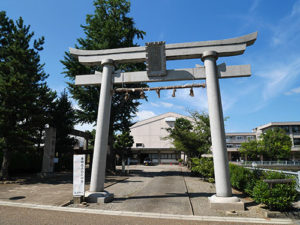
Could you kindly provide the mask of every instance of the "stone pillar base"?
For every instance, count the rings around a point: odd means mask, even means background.
[[[238,198],[234,196],[232,197],[218,197],[215,195],[212,196],[208,198],[210,203],[210,208],[213,209],[228,211],[233,211],[231,210],[238,211],[243,211],[245,210],[244,203]]]
[[[100,192],[91,192],[87,191],[86,193],[85,191],[85,200],[89,203],[108,203],[114,200],[114,194],[106,191]]]

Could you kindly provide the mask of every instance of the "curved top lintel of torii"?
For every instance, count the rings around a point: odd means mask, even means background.
[[[201,58],[203,51],[216,51],[220,57],[226,56],[230,56],[243,54],[247,46],[253,45],[256,40],[257,36],[257,32],[255,32],[242,36],[228,39],[207,41],[194,42],[171,44],[165,44],[166,60],[182,59]],[[94,65],[100,63],[104,59],[111,59],[117,62],[141,62],[145,61],[146,57],[146,49],[145,45],[140,47],[118,48],[114,49],[94,50],[85,50],[70,48],[70,54],[78,58],[82,64],[90,65]]]

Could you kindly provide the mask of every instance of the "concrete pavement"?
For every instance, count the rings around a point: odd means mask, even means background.
[[[183,215],[214,216],[239,216],[257,218],[264,218],[266,211],[249,199],[234,190],[234,194],[241,198],[246,203],[247,211],[239,212],[229,214],[226,211],[210,209],[208,197],[215,193],[215,188],[214,184],[206,182],[197,177],[193,177],[189,176],[188,170],[184,167],[174,165],[142,166],[130,166],[131,175],[128,179],[111,186],[105,190],[115,194],[115,200],[109,204],[89,204],[88,207],[96,209],[122,211],[143,212],[164,213],[168,214]],[[70,205],[70,207],[87,207],[82,205]]]
[[[5,206],[0,208],[0,221],[2,221],[5,210],[14,211],[8,207],[30,208],[35,209],[39,208],[45,210],[52,210],[82,213],[100,213],[101,215],[108,214],[112,216],[127,216],[149,218],[166,218],[202,221],[227,221],[228,218],[232,223],[240,221],[259,223],[264,223],[267,221],[278,222],[265,217],[265,210],[255,204],[249,199],[245,198],[236,192],[246,203],[247,210],[243,212],[231,213],[210,209],[207,197],[215,192],[214,185],[203,181],[197,177],[190,177],[185,167],[165,165],[163,166],[130,166],[130,177],[119,176],[107,177],[105,185],[107,191],[115,194],[115,199],[112,203],[104,204],[70,205],[67,207],[57,207],[69,201],[72,197],[72,177],[63,175],[36,182],[30,180],[21,184],[0,184],[0,205]],[[294,224],[291,220],[285,219],[283,224]],[[88,190],[88,184],[85,189]],[[138,223],[129,223],[132,224],[140,224]]]
[[[23,177],[14,182],[8,184],[0,183],[0,201],[6,201],[27,203],[31,203],[47,205],[60,206],[64,205],[68,203],[72,200],[73,177],[72,173],[58,173],[50,177],[39,178],[38,176],[27,176]],[[125,176],[106,176],[105,187],[108,187],[114,184],[123,180],[129,178]],[[85,189],[88,190],[89,185],[87,184]],[[89,180],[89,177],[87,176],[86,180]]]

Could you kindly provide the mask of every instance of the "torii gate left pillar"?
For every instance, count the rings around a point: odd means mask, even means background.
[[[112,79],[114,83],[128,83],[151,82],[206,79],[212,142],[212,149],[214,162],[216,189],[216,195],[210,197],[211,208],[216,208],[230,210],[242,210],[244,206],[237,197],[233,197],[231,189],[226,148],[223,116],[219,84],[218,78],[251,76],[250,65],[232,66],[216,65],[216,61],[217,57],[231,56],[243,54],[247,46],[252,45],[255,41],[257,36],[257,32],[251,34],[236,38],[222,40],[163,45],[165,43],[151,43],[144,47],[136,47],[119,49],[97,50],[86,50],[70,49],[71,54],[77,57],[82,64],[87,65],[96,65],[103,64],[103,73],[98,72],[94,75],[90,75],[76,76],[75,85],[97,85],[101,84],[101,88],[94,153],[90,192],[87,193],[89,202],[109,201],[114,196],[104,191],[104,185],[109,118],[110,116]],[[191,59],[194,58],[201,58],[204,62],[204,67],[188,69],[170,70],[166,70],[165,65],[165,60],[184,59]],[[130,72],[126,73],[117,72],[113,74],[113,61],[120,63],[133,63],[147,61],[149,71]],[[149,57],[153,52],[158,55],[149,59]],[[161,69],[157,71],[152,70],[157,69],[157,65],[161,65]],[[163,60],[158,62],[157,58],[161,57]],[[154,64],[150,64],[152,59]],[[150,45],[152,47],[147,50]]]
[[[106,59],[102,61],[103,68],[102,85],[101,85],[99,101],[97,118],[96,131],[92,169],[90,187],[90,191],[85,194],[89,202],[100,202],[98,201],[108,202],[112,200],[114,196],[110,193],[104,192],[104,188],[106,165],[107,146],[108,140],[108,134],[110,119],[110,115],[112,99],[112,87],[113,89],[112,77],[114,68],[113,65],[113,60],[109,59]]]

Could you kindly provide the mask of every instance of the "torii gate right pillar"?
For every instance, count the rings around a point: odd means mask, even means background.
[[[202,59],[204,63],[206,78],[206,82],[208,102],[211,136],[214,167],[215,180],[216,194],[209,198],[211,204],[211,208],[221,209],[226,208],[233,210],[244,210],[244,204],[236,197],[232,197],[232,193],[230,180],[228,160],[225,136],[224,122],[223,115],[221,98],[219,84],[216,61],[218,56],[216,51],[207,51],[202,54]]]

